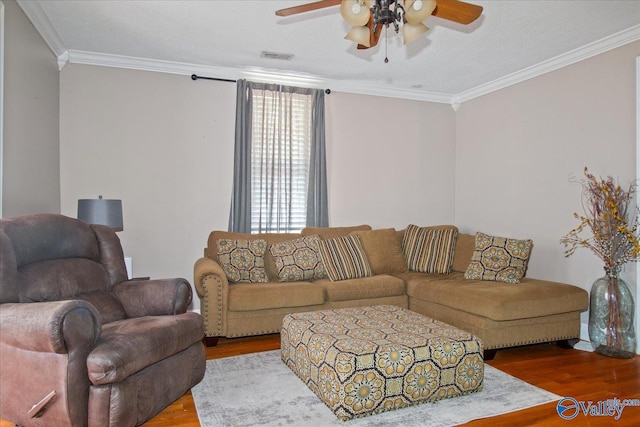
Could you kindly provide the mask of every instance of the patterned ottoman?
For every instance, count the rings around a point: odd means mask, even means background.
[[[284,318],[281,333],[281,358],[335,414],[342,421],[422,403],[468,394],[482,390],[484,366],[481,341],[469,333],[411,311],[393,306],[375,306],[290,314]]]

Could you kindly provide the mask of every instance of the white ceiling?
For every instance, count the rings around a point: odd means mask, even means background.
[[[431,30],[411,44],[403,47],[400,36],[389,30],[387,42],[382,37],[377,47],[360,51],[343,37],[350,28],[340,15],[338,6],[288,17],[277,17],[274,12],[282,8],[308,3],[315,0],[261,1],[244,0],[174,1],[133,0],[51,1],[17,0],[19,4],[57,55],[62,66],[66,61],[188,74],[195,73],[224,78],[248,78],[358,92],[450,103],[454,104],[577,61],[615,47],[640,39],[640,0],[575,1],[553,0],[512,0],[468,1],[485,7],[482,16],[468,27],[431,16],[426,22]],[[260,57],[262,51],[293,54],[293,60],[287,61]],[[386,43],[389,62],[384,64]]]

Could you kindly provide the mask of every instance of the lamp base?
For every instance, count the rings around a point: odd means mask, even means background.
[[[125,264],[127,272],[128,279],[130,279],[133,277],[132,270],[132,258],[130,257],[125,257]]]

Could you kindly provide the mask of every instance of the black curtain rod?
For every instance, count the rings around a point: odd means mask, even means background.
[[[204,79],[209,80],[220,81],[227,82],[231,82],[236,83],[236,80],[228,79],[224,79],[211,77],[199,76],[195,74],[192,74],[191,77],[192,80]]]
[[[236,80],[228,79],[224,79],[211,77],[201,76],[195,74],[191,74],[191,79],[195,81],[195,80],[202,79],[217,81],[230,82],[236,83],[237,81]],[[331,89],[325,89],[325,92],[327,95],[331,93]]]

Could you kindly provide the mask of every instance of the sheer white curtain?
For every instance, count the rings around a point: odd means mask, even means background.
[[[326,167],[324,117],[324,93],[320,90],[250,82],[239,80],[237,94],[234,181],[229,230],[237,232],[296,232],[307,226],[328,226],[328,214],[326,184]]]

